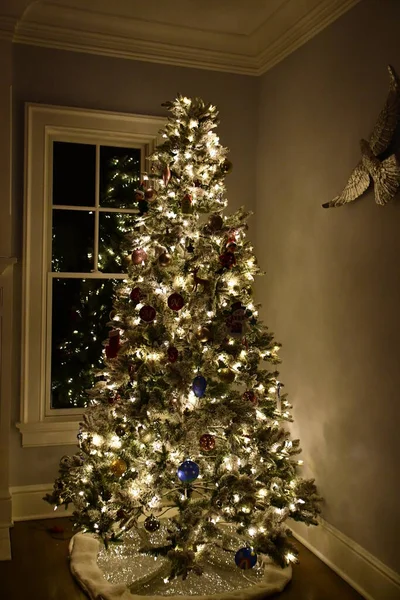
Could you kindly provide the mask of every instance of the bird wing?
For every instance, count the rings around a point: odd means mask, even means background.
[[[400,86],[399,79],[394,69],[389,64],[388,68],[390,79],[390,84],[388,96],[385,105],[380,113],[369,141],[372,150],[376,157],[387,149],[392,139],[400,117]]]
[[[353,171],[345,187],[340,195],[336,197],[331,201],[322,205],[325,208],[341,206],[341,205],[346,204],[355,200],[360,196],[368,189],[370,182],[370,177],[368,172],[360,161]]]
[[[400,166],[395,155],[393,154],[382,162],[378,170],[372,174],[375,186],[375,199],[377,204],[384,205],[394,198],[400,186]]]

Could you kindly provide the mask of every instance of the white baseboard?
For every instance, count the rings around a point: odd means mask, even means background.
[[[359,545],[321,518],[320,525],[316,527],[308,527],[303,524],[291,521],[289,524],[295,537],[305,546],[347,582],[367,600],[400,600],[400,576]],[[11,488],[13,521],[17,521],[52,518],[62,516],[70,516],[73,511],[72,505],[67,511],[61,506],[57,511],[49,504],[42,499],[46,493],[50,493],[52,489],[52,484],[41,484]],[[4,546],[3,553],[9,552],[9,541],[7,528],[7,541],[3,542]],[[0,557],[2,548],[1,528],[0,530]]]
[[[290,521],[290,526],[295,537],[305,546],[333,570],[367,600],[400,600],[400,575],[388,567],[359,545],[321,518],[320,525],[316,527],[308,527],[301,523]]]
[[[14,487],[11,488],[12,504],[12,515],[13,521],[21,521],[30,520],[51,518],[63,516],[70,516],[73,511],[73,505],[69,506],[68,511],[62,506],[55,511],[53,506],[43,500],[44,495],[52,492],[53,484],[40,484],[38,485],[33,485]]]

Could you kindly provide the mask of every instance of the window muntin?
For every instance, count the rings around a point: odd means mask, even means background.
[[[107,324],[112,307],[114,292],[119,276],[124,275],[124,248],[126,232],[138,212],[134,199],[134,190],[141,182],[141,148],[53,141],[52,194],[52,271],[49,275],[49,306],[51,310],[48,320],[50,343],[47,348],[50,371],[50,410],[82,409],[88,402],[87,390],[95,383],[94,369],[101,367],[103,343],[108,334]],[[101,279],[93,279],[96,274],[102,275]]]

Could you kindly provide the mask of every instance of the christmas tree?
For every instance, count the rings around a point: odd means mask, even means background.
[[[171,115],[162,133],[164,140],[153,155],[145,190],[146,208],[133,224],[130,236],[130,258],[127,277],[118,289],[111,318],[109,339],[105,342],[104,365],[90,394],[91,402],[80,425],[78,454],[61,460],[60,473],[48,501],[58,506],[73,503],[75,521],[83,530],[97,534],[106,545],[123,540],[125,533],[144,519],[144,552],[167,556],[171,562],[170,576],[185,576],[191,571],[201,574],[201,557],[218,539],[228,523],[247,543],[232,556],[232,563],[244,568],[255,565],[258,553],[267,555],[283,567],[296,559],[296,551],[291,542],[287,517],[315,525],[320,503],[314,482],[299,476],[299,440],[292,440],[285,426],[291,420],[289,404],[276,370],[279,345],[259,318],[252,292],[253,279],[259,272],[251,244],[246,238],[248,212],[243,209],[224,217],[226,202],[224,178],[233,169],[214,129],[219,124],[216,106],[181,96],[167,105]],[[161,546],[152,543],[152,535],[160,526],[160,518],[169,506],[176,509],[169,521],[167,541]]]

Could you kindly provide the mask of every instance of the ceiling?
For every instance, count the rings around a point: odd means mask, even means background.
[[[253,75],[261,75],[361,0],[167,0],[37,0],[2,0],[0,8],[0,38],[10,39],[14,42],[169,64]]]

